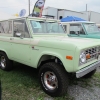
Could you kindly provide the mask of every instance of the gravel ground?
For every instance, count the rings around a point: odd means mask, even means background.
[[[86,82],[84,78],[82,82],[82,80],[74,79],[73,79],[71,84],[69,85],[68,92],[69,97],[72,97],[73,99],[74,100],[100,100],[100,82],[97,81],[96,78],[91,78],[88,80]],[[56,100],[53,98],[46,98],[43,100]],[[100,66],[97,70],[97,72],[100,72]],[[99,86],[96,85],[98,82]],[[60,99],[63,100],[67,100],[65,99]],[[69,100],[73,100],[71,99],[66,99]],[[73,82],[74,80],[74,84]]]
[[[85,88],[83,88],[77,85],[72,85],[74,86],[69,87],[68,92],[68,94],[74,98],[76,100],[100,100],[100,88],[96,87],[91,87],[91,89]]]
[[[97,72],[100,72],[100,66],[98,69],[97,67]]]
[[[74,98],[76,100],[100,100],[100,87],[95,85],[94,83],[97,82],[95,80],[91,79],[90,82],[92,85],[93,86],[89,86],[83,87],[81,86],[85,83],[79,83],[79,82],[75,85],[69,86],[68,90],[68,94]],[[97,72],[100,72],[100,66],[97,70]]]

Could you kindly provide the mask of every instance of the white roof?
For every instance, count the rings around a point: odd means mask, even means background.
[[[64,24],[69,23],[94,23],[96,22],[84,21],[73,21],[69,22],[60,22]]]
[[[28,16],[26,17],[15,17],[7,19],[1,20],[0,21],[9,20],[13,20],[17,19],[15,20],[22,19],[28,19],[26,18],[33,19],[37,19],[44,20],[55,21],[59,21],[61,20],[47,18],[41,17],[42,18],[38,17],[32,17]]]

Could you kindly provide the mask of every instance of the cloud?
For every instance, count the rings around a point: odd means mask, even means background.
[[[66,9],[77,11],[85,11],[86,9],[86,3],[88,6],[88,10],[99,12],[100,12],[100,0],[46,0],[45,7],[49,6],[57,8]],[[1,15],[3,18],[3,14],[5,15],[8,16],[8,17],[13,15],[14,14],[19,13],[21,9],[26,9],[26,13],[27,11],[26,15],[28,15],[29,12],[28,7],[28,0],[1,0],[0,3],[0,9],[2,13],[3,13],[2,16],[0,13],[0,17],[1,19]],[[30,9],[31,13],[34,7],[34,5],[37,0],[30,0],[31,2],[31,11]]]
[[[0,11],[0,20],[11,18],[11,16],[5,12]]]
[[[20,0],[2,0],[0,3],[0,8],[2,9],[2,13],[3,11],[9,14],[10,15],[14,14],[19,13],[21,9],[25,9],[28,10],[28,4],[25,3],[27,2],[23,2]]]

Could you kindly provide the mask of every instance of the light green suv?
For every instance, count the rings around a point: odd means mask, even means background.
[[[0,21],[0,68],[7,71],[12,69],[12,61],[14,61],[30,66],[39,70],[39,78],[41,86],[46,93],[52,96],[60,96],[66,93],[68,85],[69,79],[68,81],[68,76],[71,74],[75,74],[77,78],[83,77],[91,77],[95,72],[97,67],[99,67],[100,61],[100,45],[98,42],[89,40],[90,39],[84,40],[80,39],[70,38],[64,32],[61,24],[58,23],[59,21],[52,19],[40,18],[28,17],[24,17],[26,18],[22,18],[12,19]]]

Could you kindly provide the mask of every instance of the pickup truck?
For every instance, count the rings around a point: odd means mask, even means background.
[[[61,22],[64,27],[65,30],[69,37],[73,37],[86,38],[100,39],[100,31],[96,24],[94,22],[84,21],[74,21],[70,22]]]
[[[88,39],[86,40],[78,38],[80,39],[75,39],[68,37],[64,31],[62,26],[59,22],[58,20],[42,18],[28,17],[24,17],[20,18],[5,20],[0,21],[0,67],[2,70],[9,71],[13,68],[13,61],[15,61],[29,66],[38,69],[39,79],[42,88],[48,95],[53,96],[60,96],[66,93],[67,91],[69,80],[69,76],[72,74],[76,76],[78,78],[82,77],[86,77],[87,78],[92,76],[95,72],[97,67],[99,67],[100,63],[100,43],[96,42],[97,41],[92,41]]]

